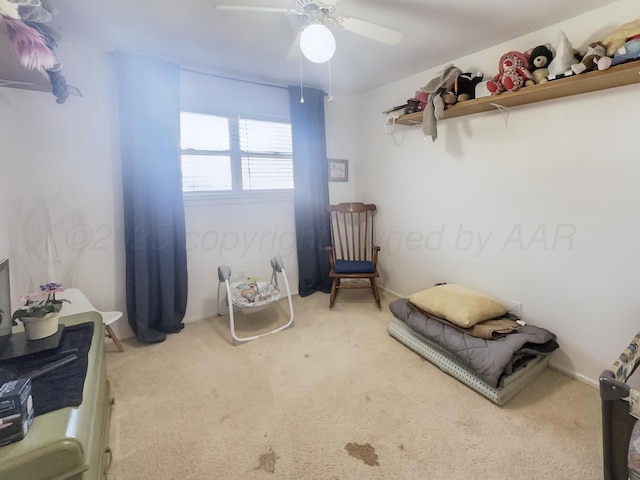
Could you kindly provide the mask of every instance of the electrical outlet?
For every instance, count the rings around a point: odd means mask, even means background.
[[[512,301],[511,304],[511,308],[510,313],[517,317],[518,318],[522,318],[522,303],[521,303],[517,301]]]

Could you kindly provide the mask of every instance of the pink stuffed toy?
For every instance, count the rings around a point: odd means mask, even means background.
[[[487,82],[486,86],[491,94],[499,94],[504,91],[515,91],[524,86],[526,82],[533,80],[533,76],[528,69],[529,59],[527,54],[515,51],[511,51],[503,55],[500,60],[500,66],[499,73],[491,80]]]

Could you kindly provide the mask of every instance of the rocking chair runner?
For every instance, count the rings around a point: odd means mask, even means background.
[[[371,288],[378,307],[381,308],[380,297],[375,278],[379,276],[377,269],[377,260],[380,247],[375,245],[374,238],[374,213],[376,209],[376,204],[352,203],[342,203],[328,206],[331,220],[331,233],[333,246],[327,247],[331,267],[329,275],[333,280],[330,297],[330,309],[334,306],[338,288]],[[369,283],[349,283],[341,284],[341,279],[360,279],[369,280]]]

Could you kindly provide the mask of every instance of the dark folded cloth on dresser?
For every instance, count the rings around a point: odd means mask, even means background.
[[[94,330],[94,322],[88,322],[80,324],[68,326],[63,331],[58,348],[54,350],[5,361],[0,364],[0,385],[14,379],[33,376],[32,381],[32,393],[35,415],[41,415],[60,408],[81,405],[83,397],[83,390],[88,364],[88,355]],[[44,369],[56,362],[69,358],[71,361],[49,371],[39,374]]]

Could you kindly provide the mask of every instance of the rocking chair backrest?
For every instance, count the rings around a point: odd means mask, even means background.
[[[376,204],[352,203],[342,203],[328,206],[331,220],[331,235],[336,258],[345,260],[373,261],[374,236],[374,213],[376,209]]]

